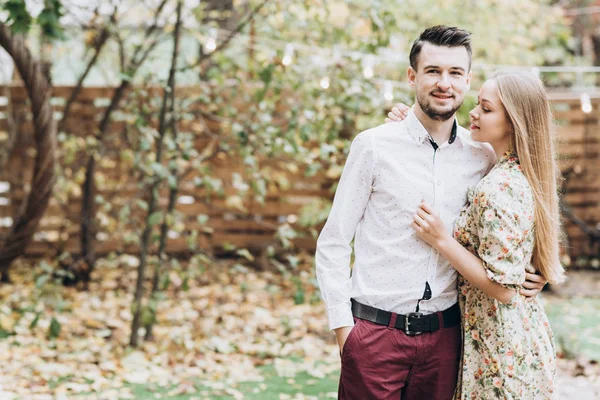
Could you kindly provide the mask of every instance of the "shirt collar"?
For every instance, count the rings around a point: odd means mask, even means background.
[[[424,127],[414,112],[414,105],[409,112],[406,119],[409,134],[420,146],[420,144],[428,142],[430,138],[430,134],[428,132]],[[448,144],[452,144],[457,138],[458,124],[456,118],[455,118]]]

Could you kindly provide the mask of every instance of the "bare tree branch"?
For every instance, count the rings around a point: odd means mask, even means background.
[[[264,0],[258,5],[238,24],[236,28],[232,30],[229,34],[223,41],[219,43],[215,50],[209,53],[202,54],[197,61],[192,64],[189,64],[180,68],[180,71],[185,71],[199,66],[206,60],[210,58],[228,46],[232,39],[243,30],[246,26],[265,5],[272,0]]]
[[[96,64],[99,58],[100,54],[110,35],[110,26],[116,22],[117,7],[115,7],[113,12],[110,17],[109,24],[104,26],[99,33],[94,46],[94,54],[88,63],[84,71],[79,78],[65,105],[62,118],[58,126],[58,132],[62,131],[69,115],[73,103],[83,88],[83,83],[94,65]]]

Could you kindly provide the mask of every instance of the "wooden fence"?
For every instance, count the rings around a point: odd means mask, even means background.
[[[199,229],[198,245],[203,248],[221,249],[226,242],[239,247],[262,248],[272,242],[277,227],[283,222],[296,223],[301,208],[310,202],[332,197],[331,182],[322,172],[311,178],[303,177],[301,173],[292,174],[285,165],[276,161],[268,161],[275,172],[287,174],[289,184],[288,188],[272,187],[263,205],[249,197],[243,202],[243,209],[222,199],[214,199],[209,203],[203,202],[204,194],[196,189],[193,183],[194,175],[185,176],[181,190],[176,209],[184,215],[186,229]],[[558,139],[561,170],[572,171],[565,202],[580,220],[595,227],[600,221],[600,99],[592,99],[593,111],[587,115],[582,112],[578,98],[553,95],[554,112],[559,124]],[[0,174],[0,233],[5,232],[12,223],[11,217],[28,190],[26,182],[30,182],[33,151],[31,147],[32,125],[27,112],[25,91],[20,87],[0,87],[0,146],[9,146],[9,113],[13,115],[20,128],[10,159],[4,161]],[[52,200],[34,240],[26,252],[31,255],[53,255],[60,247],[72,253],[79,253],[79,240],[80,198],[74,198],[67,205],[60,205],[56,199]],[[142,195],[128,167],[119,161],[118,153],[124,144],[119,137],[125,124],[117,115],[110,128],[111,139],[106,141],[107,150],[99,165],[98,173],[108,178],[105,183],[99,184],[99,193],[117,207],[132,199]],[[85,88],[79,96],[65,125],[66,130],[84,138],[93,134],[113,92],[112,88]],[[567,223],[568,242],[566,250],[573,257],[590,254],[595,251],[580,228],[572,223]],[[223,154],[214,159],[212,167],[218,177],[230,181],[232,174],[242,170],[241,163]],[[113,251],[135,252],[136,248],[103,233],[101,228],[98,235],[98,253],[103,254]],[[57,119],[61,118],[62,110],[72,88],[68,87],[56,87],[53,100]],[[186,233],[170,235],[167,250],[174,253],[187,251]],[[191,121],[183,123],[182,129],[201,133],[214,122]],[[312,251],[316,242],[311,236],[294,240],[298,247]],[[206,226],[196,220],[199,214],[206,214],[211,218]],[[161,197],[162,206],[168,201],[165,191]],[[187,96],[198,90],[185,88]],[[232,188],[226,187],[225,192],[232,192]]]

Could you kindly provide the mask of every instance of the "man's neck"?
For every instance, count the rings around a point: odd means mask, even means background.
[[[449,140],[452,132],[453,122],[454,124],[454,118],[450,118],[445,121],[440,121],[431,119],[428,115],[423,112],[421,108],[417,104],[414,108],[415,115],[436,143],[440,144],[444,143]]]

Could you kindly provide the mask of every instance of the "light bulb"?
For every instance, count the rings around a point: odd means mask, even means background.
[[[287,44],[285,48],[283,60],[282,58],[282,65],[287,66],[291,64],[293,60],[294,50],[294,48],[292,44]]]

